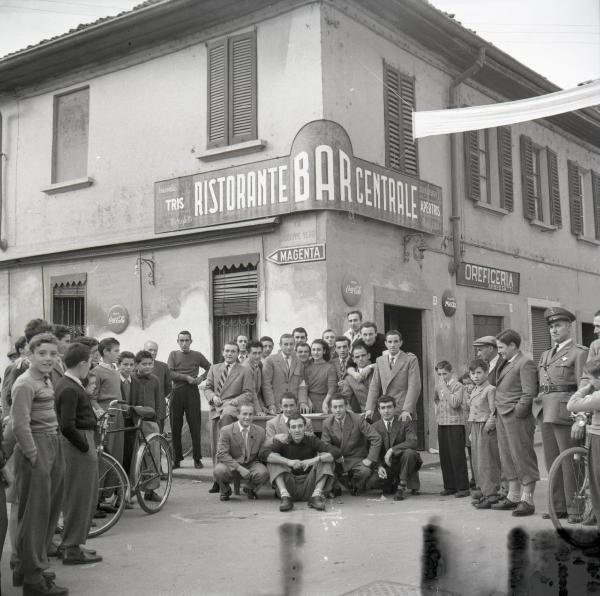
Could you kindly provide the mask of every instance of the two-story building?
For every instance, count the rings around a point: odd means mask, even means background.
[[[600,112],[590,109],[520,125],[413,141],[411,111],[507,101],[553,92],[559,88],[422,0],[317,1],[297,0],[239,2],[206,0],[161,0],[87,26],[0,59],[0,336],[6,344],[20,336],[27,319],[40,316],[96,336],[117,335],[124,349],[138,350],[146,338],[158,341],[162,359],[174,348],[178,330],[190,329],[196,347],[217,361],[223,341],[238,334],[278,336],[302,324],[314,339],[328,326],[343,332],[347,310],[359,308],[382,329],[399,327],[405,337],[405,348],[418,354],[424,382],[420,421],[421,444],[428,446],[435,426],[431,402],[435,361],[448,358],[460,370],[472,355],[472,338],[512,327],[523,333],[525,350],[537,357],[550,341],[542,314],[546,306],[560,304],[578,313],[577,339],[589,341],[600,276]]]

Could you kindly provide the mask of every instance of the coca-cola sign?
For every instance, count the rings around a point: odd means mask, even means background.
[[[348,306],[356,306],[360,302],[362,295],[362,287],[359,281],[354,276],[346,275],[342,281],[342,295],[345,302]]]
[[[451,290],[447,289],[442,295],[442,309],[444,313],[447,317],[451,317],[455,314],[457,307],[457,302],[455,297]]]
[[[114,333],[118,334],[123,332],[128,327],[129,321],[129,314],[127,309],[121,305],[114,305],[108,310],[107,325],[108,329]]]

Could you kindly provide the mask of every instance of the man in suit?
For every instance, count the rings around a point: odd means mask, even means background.
[[[335,369],[338,380],[338,387],[340,387],[347,373],[347,369],[351,362],[350,355],[350,342],[348,338],[344,336],[337,336],[334,342],[335,356],[329,360]]]
[[[230,482],[237,477],[245,481],[245,491],[249,499],[257,499],[257,491],[261,485],[268,481],[269,475],[267,469],[258,459],[259,453],[264,445],[265,437],[265,431],[253,423],[253,417],[254,409],[252,403],[245,403],[240,406],[238,421],[221,428],[217,448],[217,463],[214,470],[214,476],[220,487],[220,501],[228,501],[232,493]]]
[[[267,421],[266,426],[266,444],[271,443],[275,437],[281,442],[286,440],[289,433],[288,419],[294,414],[298,413],[298,399],[293,393],[287,392],[282,395],[281,400],[281,408],[282,412],[273,418]],[[309,419],[305,419],[305,430],[306,434],[314,434],[312,423]]]
[[[556,457],[564,450],[577,445],[578,441],[571,434],[572,421],[566,406],[572,394],[577,390],[579,379],[581,379],[588,352],[586,347],[576,344],[571,337],[573,322],[576,316],[565,308],[553,307],[546,310],[544,315],[548,324],[553,347],[542,354],[538,367],[538,375],[540,392],[534,400],[532,412],[535,419],[541,414],[541,431],[546,469],[549,470]],[[572,497],[576,491],[574,469],[565,466],[561,482],[557,484],[553,503],[557,504],[557,514],[561,517],[568,517],[571,523],[577,522],[581,513],[577,503],[572,503]],[[549,519],[549,514],[543,514],[544,518]]]
[[[372,375],[376,365],[371,363],[368,350],[362,339],[354,343],[351,348],[352,358],[348,363],[346,370],[346,375],[340,385],[340,392],[346,397],[353,412],[358,413],[364,412],[366,406],[368,393]]]
[[[499,358],[495,336],[484,336],[475,340],[473,344],[476,351],[476,357],[484,360],[488,365],[488,382],[494,386],[496,376],[495,371],[498,364]]]
[[[342,455],[341,461],[337,460],[336,474],[347,478],[346,484],[352,495],[356,495],[365,489],[368,480],[372,472],[372,467],[378,460],[382,442],[381,437],[362,416],[348,411],[346,399],[339,393],[332,397],[330,404],[332,415],[323,421],[322,440],[327,443],[340,448]]]
[[[381,418],[371,426],[381,435],[382,443],[378,466],[371,479],[370,484],[382,488],[384,493],[390,493],[395,492],[394,501],[404,500],[406,491],[410,489],[413,494],[418,494],[420,487],[418,471],[423,463],[416,449],[417,445],[417,434],[415,428],[415,421],[402,421],[394,413],[396,403],[393,397],[384,395],[378,399],[378,407]]]
[[[252,377],[253,387],[253,402],[256,415],[261,416],[268,414],[275,414],[275,408],[266,406],[262,393],[262,355],[263,349],[261,343],[257,341],[250,341],[247,345],[247,357],[241,365],[248,369]]]
[[[508,329],[501,332],[497,337],[498,351],[502,358],[501,364],[496,367],[496,425],[502,470],[508,481],[509,489],[507,497],[492,505],[492,509],[501,510],[512,510],[512,515],[518,517],[532,515],[535,510],[533,498],[536,483],[539,479],[539,474],[534,444],[535,419],[532,413],[532,403],[538,392],[537,371],[535,364],[520,351],[521,337],[515,330]]]
[[[152,373],[159,379],[159,394],[166,404],[166,400],[170,398],[172,387],[171,377],[168,365],[164,362],[157,360],[158,346],[157,342],[151,340],[144,342],[144,350],[150,352],[154,359],[154,365]],[[164,428],[164,420],[159,420],[159,428],[162,434]]]
[[[274,406],[276,411],[280,412],[280,404],[281,396],[286,392],[291,392],[298,396],[298,390],[304,376],[304,368],[302,363],[298,359],[294,351],[295,344],[293,335],[289,334],[283,334],[280,339],[280,351],[276,354],[272,354],[263,362],[263,396],[265,403],[268,407]]]
[[[333,483],[334,473],[334,460],[341,457],[341,451],[332,445],[325,443],[313,434],[306,433],[306,421],[300,413],[292,413],[288,420],[288,433],[283,441],[276,438],[269,444],[266,443],[260,458],[267,462],[271,482],[281,499],[280,511],[284,512],[292,510],[294,501],[308,501],[308,506],[320,511],[325,510],[325,495]]]
[[[223,349],[223,362],[211,366],[206,380],[205,391],[206,398],[211,406],[210,420],[218,419],[220,428],[234,422],[238,417],[238,408],[245,403],[252,403],[254,387],[250,369],[241,365],[237,360],[238,354],[238,345],[233,342],[227,342]]]
[[[402,421],[409,421],[416,418],[416,406],[421,390],[421,383],[419,365],[415,354],[401,351],[402,341],[402,334],[396,330],[391,330],[386,333],[385,343],[388,353],[379,357],[376,361],[376,365],[368,393],[365,416],[370,419],[375,412],[375,408],[378,398],[383,394],[392,396],[396,402],[396,412],[400,417]]]

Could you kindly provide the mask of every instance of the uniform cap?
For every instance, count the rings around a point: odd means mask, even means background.
[[[484,336],[475,340],[473,343],[473,346],[476,347],[491,346],[496,347],[497,345],[496,339],[495,337],[490,335],[491,336]]]
[[[557,321],[561,320],[565,320],[572,323],[576,319],[575,315],[566,309],[561,307],[550,307],[544,312],[544,316],[548,324]]]

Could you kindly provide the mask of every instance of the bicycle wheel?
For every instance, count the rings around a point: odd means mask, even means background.
[[[181,440],[182,442],[182,453],[184,458],[188,456],[193,452],[193,448],[190,430],[187,421],[185,421],[182,430]]]
[[[127,476],[122,467],[114,457],[107,453],[101,452],[98,457],[99,484],[98,493],[98,509],[105,513],[107,517],[94,519],[94,525],[90,529],[88,535],[91,538],[99,536],[114,526],[118,521],[123,512],[129,492],[129,482]]]
[[[559,535],[569,543],[580,548],[584,548],[598,545],[599,535],[596,524],[586,525],[593,516],[589,487],[588,472],[588,450],[584,447],[573,447],[564,451],[556,459],[549,470],[548,489],[548,508],[551,519]],[[567,501],[570,501],[570,506],[578,511],[577,523],[569,523],[567,519],[562,519],[557,516],[562,512],[557,509],[558,505],[553,497],[557,486],[563,486],[562,480],[564,474],[569,472],[573,475],[574,481],[573,495],[567,495]]]
[[[147,436],[147,443],[142,444],[139,448],[136,455],[134,473],[135,474],[133,483],[137,499],[142,509],[151,514],[160,511],[168,498],[172,484],[172,465],[171,452],[168,441],[161,435],[155,433]]]

